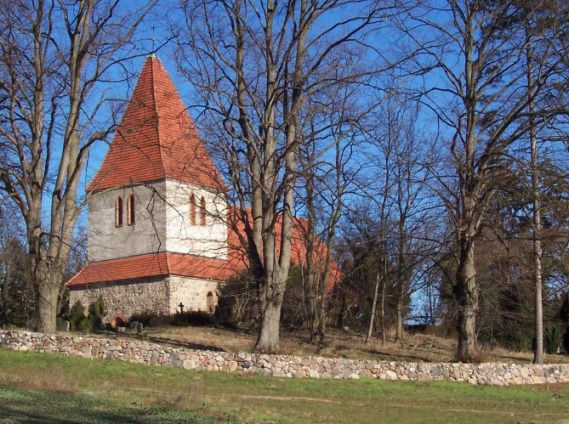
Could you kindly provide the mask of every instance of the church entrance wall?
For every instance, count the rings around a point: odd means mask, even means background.
[[[219,283],[216,281],[177,276],[170,276],[170,315],[180,311],[180,303],[182,303],[184,311],[195,311],[214,312],[218,302],[217,289]]]

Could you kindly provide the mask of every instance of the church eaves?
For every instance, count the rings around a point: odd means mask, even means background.
[[[87,192],[103,190],[125,186],[163,180],[169,178],[216,191],[224,191],[224,185],[189,115],[181,98],[163,65],[156,57],[150,56],[146,61],[124,115],[101,167],[87,188]]]

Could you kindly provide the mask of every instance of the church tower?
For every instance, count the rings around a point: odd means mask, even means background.
[[[228,208],[225,198],[225,187],[172,81],[161,62],[152,55],[146,60],[123,118],[99,171],[88,186],[88,264],[68,282],[71,305],[78,300],[85,306],[102,295],[111,319],[116,316],[126,320],[134,312],[170,314],[175,312],[180,301],[187,310],[212,310],[217,302],[216,285],[229,276],[228,231],[227,220]]]

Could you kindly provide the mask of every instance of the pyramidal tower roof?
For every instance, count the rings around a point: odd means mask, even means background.
[[[224,190],[224,185],[188,113],[182,100],[171,79],[160,61],[155,56],[149,56],[146,60],[134,91],[111,145],[99,170],[87,188],[87,192],[109,189],[129,185],[162,180],[168,178],[215,190]]]

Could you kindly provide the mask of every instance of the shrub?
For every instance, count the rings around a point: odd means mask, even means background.
[[[216,321],[222,325],[232,328],[254,328],[256,324],[258,312],[258,303],[256,300],[256,287],[251,276],[244,274],[228,281],[220,288],[218,307],[215,312]]]
[[[95,330],[103,328],[103,319],[106,314],[106,310],[103,299],[100,295],[97,300],[93,302],[89,305],[89,313],[88,318],[90,325],[91,329]]]
[[[91,326],[90,320],[85,316],[85,307],[78,300],[72,307],[69,312],[69,316],[68,316],[70,324],[71,330],[78,331],[82,331],[89,330]]]
[[[515,333],[510,335],[504,344],[505,347],[511,350],[518,352],[532,350],[532,341],[528,335],[520,333]]]
[[[564,336],[563,339],[562,344],[565,354],[569,354],[569,325],[568,325],[565,330]]]
[[[562,321],[563,325],[565,325],[569,326],[569,293],[566,293],[563,299],[562,305],[561,305],[558,316],[561,321]]]
[[[151,322],[155,322],[158,316],[154,313],[149,312],[145,311],[146,312],[135,313],[130,316],[128,320],[128,322],[138,322],[142,323],[145,327],[151,326]]]
[[[214,324],[214,316],[209,313],[201,311],[189,311],[191,312],[178,313],[172,317],[172,324],[174,325],[183,326],[187,325],[196,326],[206,326]]]
[[[556,354],[561,343],[561,332],[558,327],[552,326],[545,329],[544,334],[544,348],[547,354]]]

